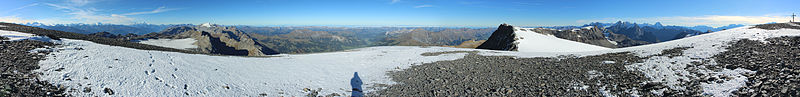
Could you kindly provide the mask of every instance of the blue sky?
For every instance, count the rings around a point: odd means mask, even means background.
[[[227,25],[353,25],[376,26],[414,25],[427,26],[495,26],[501,23],[525,26],[545,26],[580,25],[592,22],[604,22],[627,21],[643,23],[661,22],[668,25],[692,26],[697,25],[722,26],[729,24],[755,24],[771,22],[787,22],[791,13],[800,13],[800,8],[791,4],[800,4],[800,1],[792,0],[0,0],[0,21],[17,23],[38,22],[49,24],[80,23],[99,23],[126,24],[146,22],[156,24],[196,24],[208,22]]]

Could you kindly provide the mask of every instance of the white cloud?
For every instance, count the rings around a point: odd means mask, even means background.
[[[88,4],[91,3],[89,0],[69,0],[70,6],[83,6]]]
[[[3,13],[7,13],[23,9],[25,8],[35,6],[40,4],[38,3],[34,3],[30,4],[16,8],[9,10],[8,10]]]
[[[69,6],[58,5],[58,4],[45,3],[45,5],[51,6],[56,8],[57,10],[61,10],[72,16],[67,19],[69,20],[55,20],[44,22],[47,23],[99,23],[97,22],[103,23],[107,23],[126,24],[133,23],[136,19],[122,15],[113,14],[109,15],[98,14],[97,11],[99,10],[92,8],[80,8]]]
[[[724,26],[730,24],[760,24],[772,22],[788,22],[790,19],[790,17],[782,16],[767,15],[761,16],[731,16],[711,15],[706,16],[683,16],[661,17],[639,18],[609,18],[590,20],[576,20],[577,23],[602,22],[607,22],[626,21],[646,23],[651,23],[660,22],[664,24],[684,26],[690,26],[705,25],[709,26],[716,27]]]
[[[429,5],[425,4],[427,5],[420,5],[412,7],[414,8],[422,8],[431,7],[435,7],[433,5]]]
[[[391,0],[390,4],[393,4],[401,1],[402,0]]]
[[[136,12],[124,13],[122,14],[104,13],[92,7],[80,7],[93,2],[88,0],[68,0],[70,1],[61,4],[43,3],[45,5],[53,7],[55,10],[59,10],[66,13],[68,15],[65,17],[52,17],[43,19],[39,19],[35,21],[47,24],[53,24],[76,23],[89,23],[87,24],[96,23],[103,23],[122,24],[126,24],[135,23],[137,19],[127,16],[133,15],[152,14],[165,12],[175,10],[179,10],[174,8],[169,8],[162,6],[150,11]],[[10,19],[21,19],[19,18],[7,18]],[[31,19],[26,21],[32,21]]]
[[[138,12],[134,12],[122,14],[120,15],[134,15],[147,14],[151,14],[165,12],[167,11],[178,10],[174,8],[168,8],[161,6],[163,7],[160,7],[154,10],[150,11]]]

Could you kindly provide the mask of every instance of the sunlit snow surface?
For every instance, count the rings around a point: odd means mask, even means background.
[[[186,38],[184,39],[151,39],[139,41],[139,43],[151,45],[166,47],[180,49],[185,49],[196,48],[199,46],[192,44],[195,43],[197,40],[193,38]]]
[[[407,68],[412,65],[418,65],[422,63],[463,58],[466,53],[446,54],[435,56],[421,56],[422,53],[431,52],[462,50],[468,49],[459,49],[436,47],[427,48],[398,46],[386,47],[373,47],[340,52],[294,55],[282,55],[271,57],[252,57],[218,56],[142,50],[113,46],[103,45],[81,40],[64,39],[65,48],[81,48],[85,50],[64,50],[51,54],[47,60],[40,62],[41,67],[40,71],[44,73],[43,78],[52,82],[82,90],[85,86],[92,89],[91,93],[74,92],[74,96],[99,96],[108,95],[101,91],[105,88],[113,89],[115,95],[124,96],[180,95],[199,96],[257,96],[262,93],[270,95],[298,96],[305,95],[304,88],[314,89],[323,88],[321,94],[337,93],[349,95],[350,81],[354,72],[358,72],[365,85],[366,91],[373,91],[372,85],[379,84],[394,84],[386,74],[389,71]],[[54,71],[60,68],[65,68],[60,71]]]
[[[374,47],[327,53],[278,55],[273,57],[250,57],[216,56],[130,49],[122,47],[102,45],[86,41],[65,39],[60,51],[48,55],[48,59],[40,62],[43,79],[79,90],[71,95],[80,96],[104,96],[103,89],[108,88],[114,90],[116,96],[180,96],[188,94],[192,96],[257,96],[262,93],[272,96],[302,96],[306,94],[302,88],[316,89],[323,88],[320,94],[324,95],[334,93],[349,95],[350,86],[349,82],[354,72],[358,72],[365,85],[367,92],[375,91],[375,84],[395,84],[386,74],[387,72],[406,68],[410,66],[437,61],[461,59],[466,53],[454,53],[435,56],[421,56],[420,54],[427,52],[460,51],[478,51],[480,55],[530,57],[549,57],[563,55],[587,56],[615,52],[632,52],[640,56],[648,56],[660,53],[663,50],[678,47],[694,47],[684,51],[684,56],[672,57],[651,57],[643,62],[626,66],[627,70],[642,71],[650,80],[658,82],[663,81],[671,89],[686,89],[679,85],[693,76],[685,68],[692,62],[707,59],[724,51],[727,43],[741,39],[762,40],[768,38],[782,36],[800,36],[800,30],[788,29],[771,30],[749,29],[751,26],[737,28],[660,43],[633,47],[614,49],[598,48],[586,51],[570,46],[557,46],[573,43],[553,40],[541,40],[557,42],[548,44],[538,43],[539,46],[560,48],[541,52],[523,52],[482,50],[436,47],[418,47],[394,46]],[[745,85],[746,78],[741,75],[754,72],[750,70],[742,69],[715,71],[700,68],[699,72],[711,76],[724,75],[735,77],[722,83],[701,83],[705,95],[725,96]],[[526,39],[550,39],[556,37],[535,34],[522,36]],[[91,87],[91,93],[81,93],[82,87]],[[571,50],[579,50],[575,52],[552,52],[552,50]],[[68,48],[82,48],[85,50],[77,50]],[[65,68],[60,71],[54,71],[60,68]],[[521,50],[529,50],[522,46]]]
[[[514,33],[517,39],[519,39],[514,42],[517,43],[517,50],[520,52],[575,52],[590,51],[605,50],[610,49],[603,47],[584,43],[563,39],[550,35],[546,35],[538,33],[528,30],[515,30]],[[516,27],[513,29],[522,29]],[[521,28],[524,29],[532,29],[530,28]]]
[[[51,39],[47,37],[34,35],[34,34],[25,33],[14,31],[12,31],[0,30],[0,36],[8,38],[9,39],[5,41],[10,41],[25,40],[29,39],[32,40],[47,41],[51,41]],[[2,26],[1,24],[0,26]]]

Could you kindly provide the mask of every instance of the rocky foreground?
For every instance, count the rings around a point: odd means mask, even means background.
[[[521,58],[509,56],[485,56],[479,55],[474,52],[462,59],[429,63],[413,66],[402,71],[390,72],[393,80],[400,83],[382,88],[386,89],[369,94],[384,96],[609,96],[613,95],[638,96],[713,96],[704,92],[702,83],[723,83],[735,77],[723,75],[708,75],[700,72],[701,68],[716,71],[743,69],[754,71],[756,73],[744,73],[747,79],[745,86],[735,91],[730,91],[737,96],[772,96],[777,97],[800,96],[800,43],[800,37],[791,37],[786,36],[766,39],[762,41],[743,39],[729,43],[727,50],[701,62],[694,62],[683,68],[693,74],[687,82],[679,84],[685,89],[674,89],[665,84],[658,81],[652,81],[639,71],[629,70],[624,67],[634,65],[652,57],[671,57],[685,56],[683,51],[691,47],[681,47],[664,50],[659,54],[643,57],[627,52],[613,53],[582,57],[565,56],[550,58]],[[783,28],[800,29],[791,24],[784,23],[780,24],[768,24],[755,26],[751,29],[779,29]],[[426,53],[430,55],[434,55],[446,53],[465,53],[463,52],[441,52],[439,53]]]
[[[725,52],[716,56],[715,57],[721,68],[742,68],[757,71],[755,74],[744,75],[748,78],[747,86],[735,92],[737,95],[744,96],[766,96],[779,97],[796,96],[800,95],[800,67],[800,37],[779,37],[777,38],[766,39],[767,43],[751,40],[742,40],[735,43]]]
[[[372,95],[401,96],[464,96],[468,95],[483,96],[592,96],[637,94],[655,96],[647,92],[664,87],[658,83],[646,83],[646,77],[639,72],[625,70],[625,65],[641,62],[644,59],[628,52],[623,52],[583,57],[565,56],[554,58],[521,58],[506,56],[483,56],[473,53],[462,59],[450,61],[444,61],[414,66],[403,71],[391,72],[392,78],[401,84],[390,86],[386,89],[375,93]],[[659,56],[681,55],[683,47],[664,51]],[[697,91],[670,92],[664,96],[694,95]]]
[[[39,61],[44,59],[48,52],[41,52],[31,53],[28,51],[38,48],[43,48],[55,45],[51,43],[31,40],[15,41],[1,41],[7,39],[4,37],[0,37],[0,97],[24,97],[65,96],[65,88],[54,85],[38,78],[39,73],[32,71],[39,68]]]
[[[556,58],[519,58],[507,56],[483,56],[473,53],[462,59],[450,61],[443,61],[414,66],[403,71],[391,72],[392,79],[403,84],[391,85],[384,90],[371,94],[375,95],[396,96],[464,96],[468,95],[479,96],[597,96],[620,95],[661,96],[703,96],[700,82],[724,81],[724,78],[710,77],[696,79],[685,85],[688,90],[676,90],[666,89],[662,83],[648,83],[647,78],[639,72],[626,70],[625,66],[640,62],[648,57],[638,57],[627,52],[581,57],[574,57],[564,56]],[[741,40],[732,44],[727,51],[714,57],[719,65],[699,63],[689,67],[706,66],[710,68],[726,68],[731,69],[742,68],[757,71],[755,74],[747,75],[747,86],[740,89],[734,93],[740,96],[799,96],[800,77],[800,37],[780,37],[767,39],[767,43],[751,40]],[[685,48],[675,48],[662,51],[662,53],[653,56],[681,56]],[[657,95],[649,92],[664,89],[661,95]],[[445,53],[457,53],[455,52],[441,52]]]

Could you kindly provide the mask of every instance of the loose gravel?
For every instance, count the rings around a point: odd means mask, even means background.
[[[766,43],[761,41],[749,40],[741,40],[731,44],[733,45],[727,48],[728,50],[718,55],[714,56],[720,67],[731,69],[742,68],[755,71],[757,73],[745,75],[748,78],[747,85],[735,93],[740,96],[744,96],[748,97],[753,96],[785,97],[796,96],[800,96],[800,67],[800,41],[800,37],[780,37],[776,38],[765,39]]]
[[[786,23],[776,23],[772,24],[765,24],[757,25],[751,28],[758,28],[762,29],[773,30],[785,28],[790,29],[800,29],[800,26],[793,26],[792,24]],[[799,23],[794,23],[797,24]]]
[[[402,84],[390,85],[383,90],[375,92],[369,95],[392,96],[591,96],[614,95],[633,95],[640,94],[654,96],[649,93],[641,93],[663,86],[656,83],[649,84],[645,82],[646,78],[639,72],[625,70],[625,65],[639,62],[643,59],[631,53],[625,52],[583,57],[575,57],[565,56],[550,58],[519,58],[508,56],[483,56],[472,53],[461,59],[450,61],[443,61],[414,66],[404,70],[389,73],[395,81]]]
[[[32,71],[39,68],[38,63],[40,60],[44,60],[48,52],[37,52],[33,53],[28,51],[38,48],[44,48],[48,46],[53,46],[54,44],[47,42],[28,40],[24,40],[20,41],[0,41],[0,97],[24,97],[65,96],[64,92],[65,88],[54,85],[38,78],[39,73]]]
[[[686,90],[670,90],[662,83],[654,83],[637,71],[626,70],[624,66],[640,62],[644,59],[655,56],[663,56],[668,57],[683,56],[683,51],[692,47],[679,47],[665,50],[658,54],[646,57],[638,57],[633,54],[626,52],[583,57],[564,56],[545,58],[520,58],[509,56],[482,56],[473,51],[426,53],[422,55],[434,55],[450,53],[471,53],[462,59],[436,62],[413,66],[405,70],[390,72],[392,79],[400,84],[387,86],[382,90],[368,94],[374,96],[599,96],[620,95],[639,96],[702,96],[702,90],[699,86],[701,82],[718,81],[724,81],[720,79],[692,79],[682,86],[687,87]],[[745,86],[733,92],[739,96],[770,96],[783,97],[800,95],[800,52],[800,37],[778,37],[760,41],[743,39],[732,43],[727,50],[707,60],[713,59],[717,65],[701,62],[694,63],[689,67],[704,66],[710,69],[717,70],[724,68],[733,70],[739,68],[756,71],[756,73],[744,74],[748,79]],[[654,91],[662,91],[660,95],[650,92]]]

